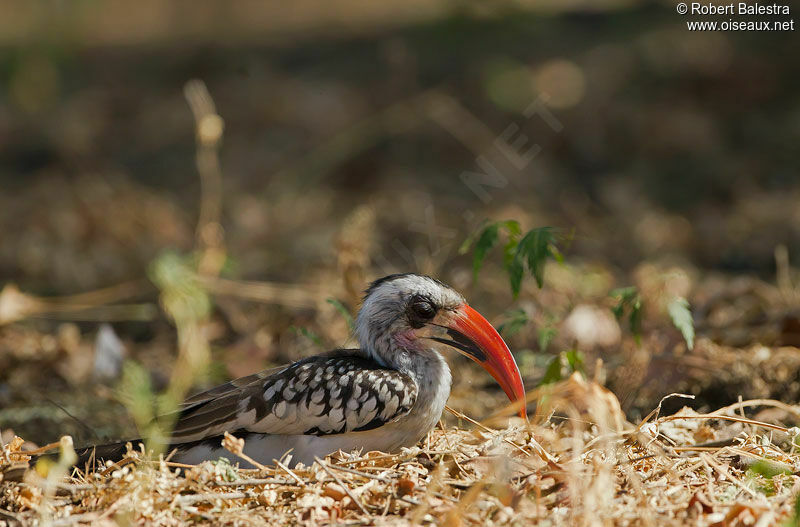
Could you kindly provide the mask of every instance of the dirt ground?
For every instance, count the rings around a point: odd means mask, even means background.
[[[369,281],[398,270],[428,273],[454,286],[496,326],[524,322],[505,334],[529,388],[532,425],[497,419],[487,431],[450,412],[424,446],[393,457],[338,458],[288,474],[272,468],[252,473],[209,463],[176,477],[174,465],[143,462],[48,484],[32,473],[1,483],[0,522],[228,523],[373,523],[508,524],[518,518],[550,525],[592,523],[593,507],[608,524],[770,525],[791,520],[799,483],[793,434],[800,391],[800,183],[795,152],[800,135],[799,65],[782,51],[797,48],[796,34],[689,33],[670,6],[601,2],[593,9],[544,4],[504,10],[419,1],[419,11],[348,7],[354,16],[339,17],[309,0],[291,17],[246,7],[197,8],[174,33],[160,22],[181,13],[155,0],[135,18],[147,33],[128,32],[124,4],[111,3],[56,21],[19,4],[2,41],[0,76],[0,430],[4,446],[0,474],[23,461],[22,450],[72,437],[76,445],[138,436],[131,377],[159,392],[185,393],[352,342],[349,322]],[[547,261],[542,288],[528,275],[514,298],[499,246],[489,253],[476,281],[472,253],[458,248],[486,220],[512,220],[526,230],[551,225],[562,231],[563,262]],[[505,395],[485,373],[461,356],[447,357],[458,372],[448,406],[482,423],[505,404]],[[640,328],[614,316],[614,290],[635,285],[642,306]],[[668,312],[673,298],[688,299],[695,336],[691,350]],[[563,352],[580,353],[580,367],[564,362],[549,389],[541,383]],[[520,134],[537,147],[530,159],[501,149]],[[662,420],[680,410],[714,416]],[[138,509],[125,495],[146,501],[151,509]]]

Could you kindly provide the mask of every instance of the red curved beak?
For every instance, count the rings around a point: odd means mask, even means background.
[[[465,304],[458,310],[456,315],[447,327],[453,341],[439,340],[451,345],[467,356],[479,363],[498,382],[512,402],[517,402],[525,399],[525,392],[520,372],[513,356],[508,347],[500,335],[490,323],[477,311]],[[520,403],[519,415],[523,418],[527,418],[525,405]]]

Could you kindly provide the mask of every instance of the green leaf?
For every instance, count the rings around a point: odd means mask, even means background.
[[[572,372],[584,373],[585,370],[584,365],[584,357],[582,353],[578,350],[573,349],[565,352],[566,359],[569,366]]]
[[[560,264],[564,264],[564,257],[555,244],[552,243],[548,245],[549,254],[554,260]]]
[[[497,244],[500,224],[498,223],[491,223],[486,226],[478,238],[475,247],[473,258],[473,279],[477,281],[479,272],[483,264],[484,259],[490,250]]]
[[[617,298],[618,302],[616,306],[612,307],[612,311],[617,319],[620,320],[628,313],[629,327],[636,340],[637,344],[641,343],[642,318],[643,318],[642,302],[638,290],[634,285],[629,287],[621,288],[610,291],[609,296]]]
[[[554,383],[562,380],[562,370],[564,359],[563,354],[558,354],[552,358],[548,364],[544,375],[538,386],[542,386]]]
[[[535,269],[540,265],[537,245],[540,243],[539,229],[534,229],[525,234],[518,244],[517,248],[516,257],[519,261],[523,261],[527,263],[528,269],[534,276],[539,285],[539,277],[544,272],[540,269]]]
[[[504,258],[504,267],[508,271],[514,260],[521,232],[520,224],[514,220],[508,220],[503,223],[509,238],[503,248]]]
[[[529,318],[526,312],[521,308],[507,311],[505,315],[508,319],[497,327],[497,329],[500,334],[506,337],[510,337],[518,332],[529,322]]]
[[[624,307],[625,307],[623,302],[618,302],[617,305],[616,305],[611,308],[612,312],[617,320],[620,321],[624,315]]]
[[[539,328],[538,335],[539,352],[546,352],[550,344],[557,334],[558,332],[556,328],[552,327]]]
[[[556,253],[563,259],[555,248],[557,237],[555,230],[551,227],[541,227],[530,231],[523,236],[518,245],[515,257],[522,261],[526,262],[529,271],[533,276],[540,290],[544,283],[544,273],[546,261],[548,257],[555,257]]]
[[[485,226],[489,223],[488,220],[483,220],[480,224],[476,229],[471,232],[458,249],[458,253],[462,255],[467,253],[472,245],[474,244],[477,238],[483,231]]]
[[[796,527],[800,526],[800,494],[798,494],[795,499],[794,503],[793,514],[792,518],[788,521],[786,525],[788,525],[792,527]]]
[[[351,332],[355,329],[355,324],[353,316],[344,304],[337,299],[331,297],[326,300],[326,302],[332,305],[342,316],[346,321]]]
[[[793,473],[792,467],[782,462],[762,458],[756,461],[749,467],[747,472],[751,476],[759,475],[765,478],[770,479],[778,475],[789,475]]]
[[[638,289],[634,286],[628,286],[630,287],[619,288],[612,290],[608,295],[619,300],[619,303],[617,307],[624,306],[624,304],[628,304],[638,296]],[[621,314],[619,318],[621,318]]]
[[[693,349],[695,334],[693,323],[693,319],[688,301],[682,297],[677,297],[668,304],[668,311],[673,323],[683,336],[689,350]]]
[[[635,338],[637,345],[641,343],[643,310],[642,309],[642,303],[641,299],[638,295],[631,304],[631,307],[629,319],[629,323],[631,331]]]
[[[510,267],[513,263],[516,250],[518,242],[516,239],[510,238],[504,246],[503,248],[504,268],[508,271]]]
[[[520,292],[524,269],[522,261],[520,258],[514,257],[511,261],[507,268],[508,275],[513,297],[517,298]]]
[[[237,468],[233,466],[228,458],[224,457],[220,457],[215,461],[209,461],[214,468],[214,471],[216,475],[220,476],[223,481],[232,482],[240,479]]]
[[[527,262],[529,270],[532,274],[540,290],[544,283],[544,273],[546,260],[549,253],[549,244],[546,237],[542,232],[538,231],[531,231],[535,233],[532,245],[532,249],[527,252]]]
[[[554,227],[544,227],[531,230],[523,236],[519,222],[514,219],[494,222],[484,222],[479,230],[469,236],[460,247],[459,252],[462,254],[467,252],[474,242],[473,269],[474,280],[476,280],[488,253],[498,242],[501,228],[507,234],[507,240],[503,247],[503,264],[508,275],[512,294],[516,298],[519,294],[526,267],[535,279],[539,288],[543,288],[546,259],[550,258],[563,263],[564,259],[556,244],[563,238]]]
[[[582,353],[576,350],[569,350],[567,351],[562,351],[549,362],[544,375],[539,384],[541,386],[554,383],[564,379],[566,375],[575,372],[584,373],[584,358]]]
[[[518,221],[514,220],[507,220],[500,222],[504,227],[510,239],[518,239],[521,234],[521,227]]]

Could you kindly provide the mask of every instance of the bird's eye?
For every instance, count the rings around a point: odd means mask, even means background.
[[[423,299],[419,299],[413,301],[410,307],[415,316],[422,320],[429,320],[433,318],[436,313],[436,309],[430,301]]]

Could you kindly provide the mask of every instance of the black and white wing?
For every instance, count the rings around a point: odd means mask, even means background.
[[[232,381],[186,400],[178,416],[172,439],[173,444],[194,441],[235,431],[283,435],[305,434],[312,435],[326,435],[373,429],[406,415],[413,407],[417,394],[417,386],[409,376],[396,371],[383,368],[375,362],[350,352],[336,352],[331,354],[304,359],[286,367],[267,371]]]

